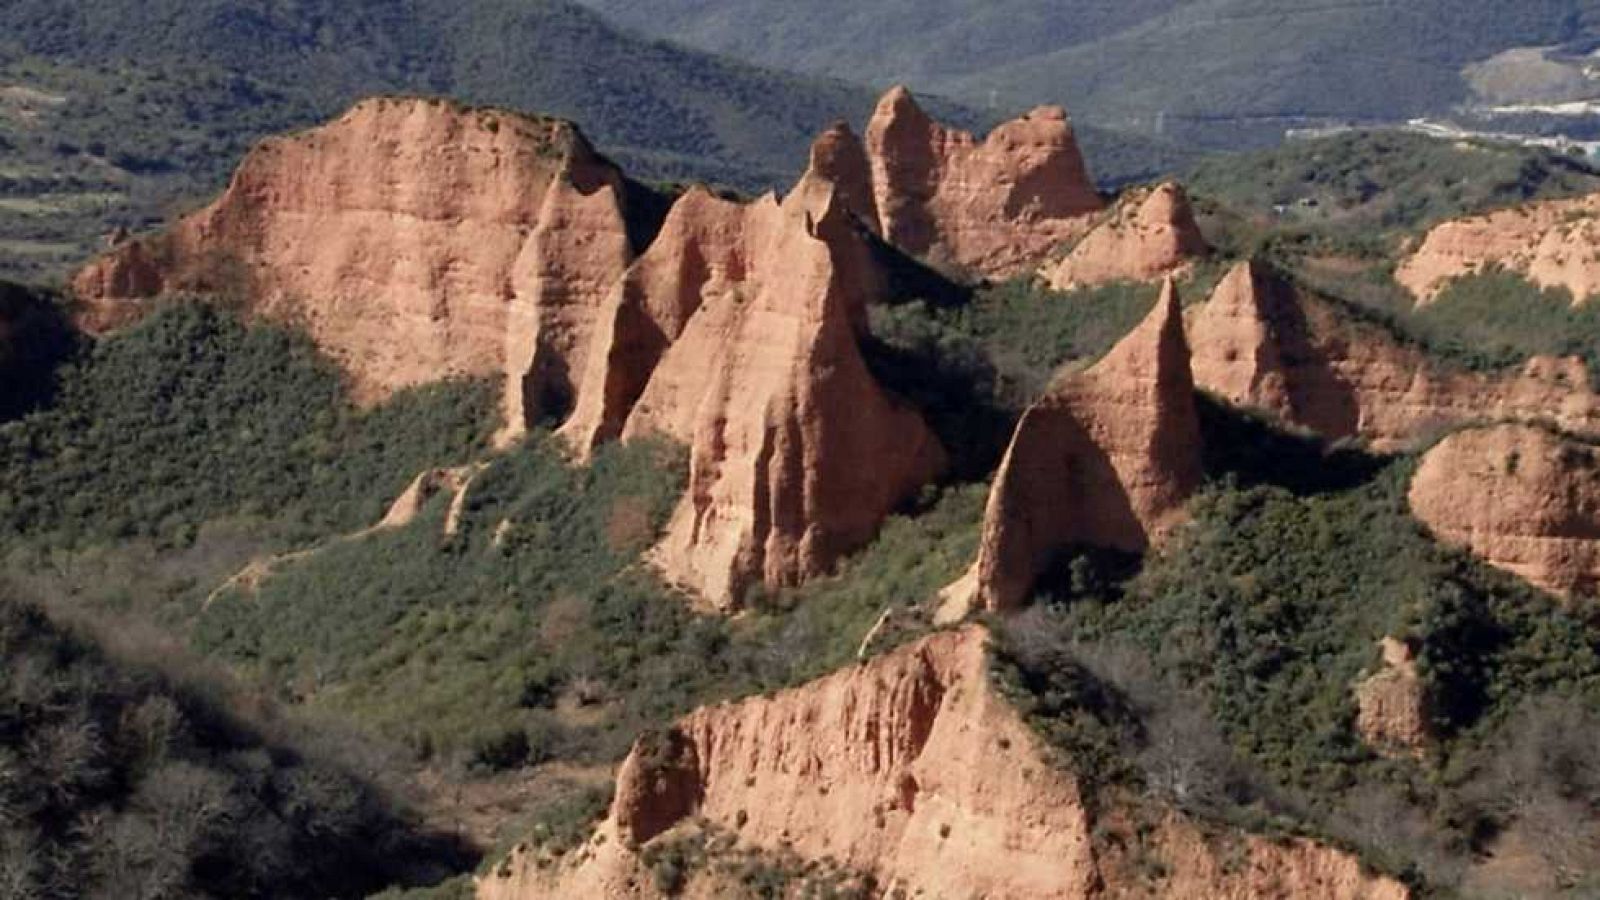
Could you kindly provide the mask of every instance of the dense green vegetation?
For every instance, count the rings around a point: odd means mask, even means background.
[[[141,536],[183,545],[207,521],[227,515],[257,515],[279,519],[312,536],[374,522],[387,502],[423,467],[460,461],[483,447],[494,404],[486,384],[445,384],[412,391],[367,414],[350,408],[337,372],[301,334],[269,326],[247,328],[228,312],[200,302],[179,302],[115,338],[86,347],[56,373],[58,395],[50,408],[0,428],[0,533],[70,544]]]
[[[52,403],[57,386],[56,369],[76,351],[78,339],[62,306],[48,293],[0,281],[0,383],[6,386],[0,394],[0,424]]]
[[[1571,293],[1563,289],[1541,289],[1518,274],[1491,272],[1452,280],[1434,301],[1411,314],[1406,320],[1419,337],[1458,356],[1474,356],[1481,366],[1506,367],[1517,365],[1534,355],[1576,356],[1585,360],[1593,376],[1600,377],[1600,304],[1573,305]]]
[[[606,448],[588,468],[572,468],[549,438],[540,438],[495,462],[472,483],[458,534],[443,536],[443,501],[412,526],[331,545],[284,568],[257,589],[224,594],[203,613],[196,637],[201,650],[227,658],[291,701],[356,721],[409,743],[422,759],[440,753],[494,770],[550,761],[607,762],[621,756],[639,733],[706,701],[794,683],[845,663],[882,609],[918,601],[958,573],[972,551],[981,496],[975,490],[953,492],[916,519],[893,520],[880,540],[839,575],[801,590],[755,600],[759,611],[738,622],[697,614],[636,564],[676,501],[682,478],[677,453],[645,444]]]
[[[927,290],[935,299],[914,299],[870,309],[871,336],[864,347],[870,368],[884,384],[915,402],[954,458],[955,477],[969,480],[986,479],[1009,441],[1016,416],[1042,392],[1058,368],[1099,358],[1147,314],[1156,301],[1156,289],[1148,285],[1124,284],[1066,292],[1047,291],[1030,281],[1018,279],[968,293]]]
[[[1023,706],[1047,736],[1107,784],[1135,785],[1198,813],[1260,827],[1283,827],[1339,836],[1391,871],[1407,870],[1439,889],[1457,888],[1472,856],[1506,829],[1524,827],[1563,802],[1572,820],[1541,852],[1592,864],[1590,818],[1600,797],[1600,755],[1593,751],[1600,687],[1600,628],[1522,582],[1434,544],[1406,512],[1404,491],[1413,463],[1401,459],[1350,485],[1244,487],[1226,476],[1193,503],[1194,525],[1134,575],[1096,555],[1083,555],[1042,588],[1039,608],[1007,626],[1006,664]],[[1437,742],[1425,760],[1383,760],[1361,741],[1354,728],[1353,685],[1377,667],[1377,641],[1388,634],[1416,644]],[[1560,733],[1562,717],[1587,737]],[[1593,888],[1581,867],[1569,881]],[[1522,785],[1517,795],[1503,791],[1508,781]]]
[[[451,842],[426,834],[379,790],[336,763],[262,734],[219,707],[214,698],[144,666],[110,660],[88,642],[60,628],[9,593],[0,596],[0,655],[9,676],[0,679],[0,891],[13,900],[146,897],[197,898],[362,897],[388,884],[435,882],[467,860]]]
[[[1249,153],[1211,156],[1195,165],[1184,179],[1196,196],[1244,214],[1275,233],[1272,242],[1286,249],[1354,252],[1376,257],[1390,253],[1394,232],[1417,230],[1440,220],[1535,199],[1571,196],[1600,190],[1600,174],[1580,159],[1549,151],[1490,144],[1455,142],[1391,131],[1357,131],[1319,139],[1290,142],[1276,148]]]

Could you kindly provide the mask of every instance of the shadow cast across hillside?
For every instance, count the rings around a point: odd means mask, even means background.
[[[54,401],[58,388],[57,370],[77,352],[82,342],[63,305],[47,291],[7,282],[0,282],[0,386],[0,422],[8,421],[50,406]]]
[[[1229,481],[1239,487],[1276,486],[1301,496],[1331,493],[1356,488],[1372,480],[1393,462],[1392,458],[1374,454],[1356,447],[1331,442],[1313,433],[1287,431],[1260,412],[1238,408],[1202,391],[1195,394],[1204,445],[1203,462],[1208,481]]]

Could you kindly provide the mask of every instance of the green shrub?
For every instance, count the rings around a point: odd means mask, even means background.
[[[109,659],[87,640],[57,627],[37,609],[0,593],[0,786],[0,873],[8,897],[25,900],[90,896],[275,897],[303,896],[360,898],[393,883],[424,884],[472,861],[454,842],[429,833],[376,787],[307,748],[267,738],[217,705],[207,691],[170,679],[154,669]]]
[[[308,534],[350,529],[378,520],[386,503],[422,468],[461,461],[481,449],[493,419],[493,397],[484,384],[455,382],[408,391],[369,413],[352,409],[336,372],[305,337],[274,326],[245,327],[233,315],[210,304],[181,301],[132,328],[87,348],[59,373],[59,395],[49,408],[0,429],[0,532],[70,544],[144,537],[182,545],[203,522],[227,515],[268,516],[295,524]]]

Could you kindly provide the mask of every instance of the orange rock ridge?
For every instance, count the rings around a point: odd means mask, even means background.
[[[789,586],[831,569],[840,557],[870,540],[886,513],[944,468],[944,453],[917,413],[889,397],[869,374],[856,343],[877,278],[854,222],[830,194],[821,201],[798,192],[782,205],[771,195],[744,206],[695,189],[676,203],[657,239],[607,299],[577,407],[561,433],[583,450],[609,439],[664,435],[690,446],[690,485],[653,556],[666,575],[722,608],[733,607],[749,586]]]
[[[1571,292],[1575,303],[1582,303],[1600,290],[1600,255],[1594,248],[1600,244],[1600,193],[1577,198],[1534,202],[1492,213],[1445,222],[1432,229],[1396,271],[1396,279],[1423,303],[1434,300],[1451,279],[1498,268],[1524,275],[1537,286],[1565,288]]]
[[[1184,504],[1202,482],[1201,439],[1182,312],[1173,282],[1168,278],[1151,314],[1091,369],[1062,377],[1021,419],[994,481],[986,510],[978,558],[966,576],[946,590],[940,620],[955,622],[974,610],[1005,611],[1017,609],[1056,554],[1076,543],[1140,553],[1182,519]]]
[[[1502,424],[1452,433],[1423,456],[1408,493],[1412,512],[1441,540],[1462,546],[1489,563],[1564,597],[1600,594],[1600,447],[1561,436],[1543,427],[1520,424]]]
[[[1260,263],[1244,262],[1235,267],[1218,286],[1209,300],[1190,311],[1188,319],[1195,383],[1237,405],[1263,409],[1288,424],[1308,428],[1328,438],[1360,437],[1382,452],[1410,447],[1453,426],[1493,418],[1551,422],[1574,432],[1600,434],[1600,402],[1582,360],[1534,357],[1518,373],[1496,376],[1453,369],[1436,362],[1419,349],[1402,344],[1382,328],[1359,321],[1326,301],[1301,291]]]
[[[890,244],[939,266],[981,276],[1005,277],[1029,271],[1060,245],[1081,238],[1104,205],[1089,177],[1065,111],[1057,107],[1042,107],[994,129],[984,140],[933,122],[904,87],[895,87],[881,99],[868,126],[864,146],[844,124],[832,127],[814,147],[811,172],[815,177],[835,183],[847,208]]]
[[[664,735],[642,740],[622,766],[610,814],[585,846],[553,861],[524,846],[476,881],[479,900],[538,900],[580,897],[616,899],[665,897],[643,861],[644,852],[694,828],[734,835],[742,848],[789,854],[871,876],[874,897],[915,896],[930,900],[987,897],[1014,900],[1135,896],[1150,888],[1134,870],[1131,850],[1114,841],[1097,844],[1096,830],[1133,831],[1121,810],[1091,806],[1073,772],[1055,769],[1032,732],[989,683],[986,631],[973,627],[936,635],[802,687],[694,712]],[[1169,896],[1237,898],[1313,896],[1349,900],[1405,898],[1407,891],[1392,880],[1364,874],[1355,858],[1301,839],[1279,843],[1243,834],[1233,838],[1241,865],[1228,865],[1228,850],[1176,813],[1165,816],[1144,838],[1172,869],[1160,887]],[[733,886],[711,866],[691,874],[677,896],[726,897]]]
[[[1084,237],[1059,263],[1045,268],[1041,274],[1052,288],[1061,290],[1100,285],[1118,281],[1151,281],[1163,276],[1180,273],[1211,249],[1198,228],[1185,189],[1175,182],[1167,182],[1151,188],[1132,191],[1120,198],[1109,216]]]
[[[843,205],[871,201],[867,167],[847,131],[819,140],[812,172],[783,205],[771,197],[740,205],[695,188],[675,203],[658,236],[636,262],[629,238],[623,177],[568,123],[422,100],[373,100],[323,128],[264,143],[249,155],[223,197],[162,235],[124,243],[78,276],[77,292],[100,309],[130,308],[129,300],[182,290],[237,291],[254,314],[299,324],[346,369],[359,399],[373,402],[400,388],[456,375],[499,376],[504,380],[504,446],[542,419],[566,420],[561,431],[584,456],[600,442],[661,434],[691,447],[690,488],[655,556],[666,575],[721,606],[731,606],[751,585],[788,586],[830,569],[840,556],[867,542],[889,510],[943,469],[944,453],[916,413],[888,397],[867,371],[855,342],[882,281],[867,243]]]
[[[333,123],[300,134],[264,141],[248,155],[221,198],[157,236],[125,242],[79,274],[73,288],[94,310],[114,310],[140,298],[181,291],[237,293],[255,315],[300,324],[346,370],[358,398],[371,403],[401,388],[453,376],[504,376],[512,387],[506,394],[513,429],[538,416],[540,399],[565,394],[563,368],[578,367],[599,298],[632,257],[622,206],[623,177],[569,123],[422,99],[377,99],[361,102]]]

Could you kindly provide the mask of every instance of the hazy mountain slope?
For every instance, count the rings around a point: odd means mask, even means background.
[[[873,83],[902,81],[921,86],[987,71],[1003,60],[1024,59],[1108,37],[1183,4],[1186,0],[1083,0],[1070,4],[1040,0],[1005,0],[996,4],[964,0],[882,0],[870,3],[830,0],[790,5],[753,3],[748,0],[696,0],[692,2],[636,2],[632,0],[585,0],[588,4],[627,26],[751,60],[768,60],[800,71],[832,71]]]
[[[827,15],[807,9],[781,13],[747,0],[705,0],[692,4],[590,0],[591,5],[643,30],[769,64],[871,81],[907,79],[975,103],[1057,100],[1091,123],[1154,130],[1156,114],[1164,112],[1168,133],[1193,131],[1219,144],[1235,145],[1253,137],[1282,134],[1281,116],[1396,117],[1443,109],[1467,95],[1460,69],[1508,48],[1566,42],[1591,32],[1600,6],[1592,0],[1531,0],[1512,4],[1493,0],[1155,0],[1054,4],[1025,0],[984,3],[956,0],[924,5],[892,0],[867,4],[828,3]],[[1237,120],[1274,119],[1260,134],[1237,131]]]

